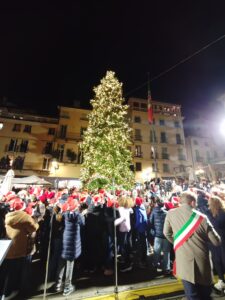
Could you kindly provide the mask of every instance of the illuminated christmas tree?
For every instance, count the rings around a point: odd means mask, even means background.
[[[81,179],[84,184],[90,188],[108,187],[112,186],[113,181],[117,187],[118,186],[125,188],[132,188],[134,181],[134,175],[130,168],[132,160],[131,150],[128,148],[131,144],[131,128],[129,127],[127,115],[128,110],[128,106],[123,104],[125,99],[122,96],[122,85],[115,76],[115,72],[108,71],[105,77],[101,80],[101,84],[94,88],[95,96],[91,103],[93,109],[89,115],[89,125],[84,135],[84,139],[81,145],[84,160],[81,171]]]

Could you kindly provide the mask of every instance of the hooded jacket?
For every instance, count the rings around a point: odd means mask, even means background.
[[[145,206],[142,203],[140,206],[136,206],[134,210],[135,210],[135,229],[140,233],[144,233],[147,229],[147,215]]]
[[[12,239],[12,245],[6,257],[6,259],[12,259],[17,258],[24,257],[28,255],[30,250],[29,240],[32,233],[36,231],[39,227],[39,226],[30,215],[23,211],[14,211],[7,214],[6,215],[5,220],[6,232],[7,238]]]
[[[63,215],[64,221],[64,225],[65,225],[63,234],[62,251],[62,257],[63,259],[71,261],[77,258],[81,255],[81,228],[84,224],[84,218],[80,213],[76,212],[67,212]]]

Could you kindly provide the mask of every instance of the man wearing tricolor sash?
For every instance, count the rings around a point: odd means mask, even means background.
[[[178,208],[170,210],[167,214],[164,225],[164,229],[163,231],[165,236],[174,246],[176,265],[176,276],[182,280],[184,286],[185,294],[188,300],[207,300],[212,299],[210,295],[211,294],[212,278],[212,273],[207,242],[211,241],[216,246],[220,245],[221,239],[205,215],[195,210],[196,204],[196,197],[194,193],[188,191],[181,194],[181,206]]]

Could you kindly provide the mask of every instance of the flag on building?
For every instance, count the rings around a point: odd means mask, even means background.
[[[153,109],[151,101],[152,103],[151,94],[150,87],[148,90],[147,110],[148,114],[148,120],[149,124],[152,124],[153,122]]]

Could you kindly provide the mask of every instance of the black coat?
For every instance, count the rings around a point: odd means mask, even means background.
[[[65,259],[71,261],[77,258],[81,255],[81,240],[80,227],[84,225],[84,218],[80,213],[76,212],[67,212],[63,215],[64,219],[64,226],[65,226],[63,234],[62,253],[61,257]]]

